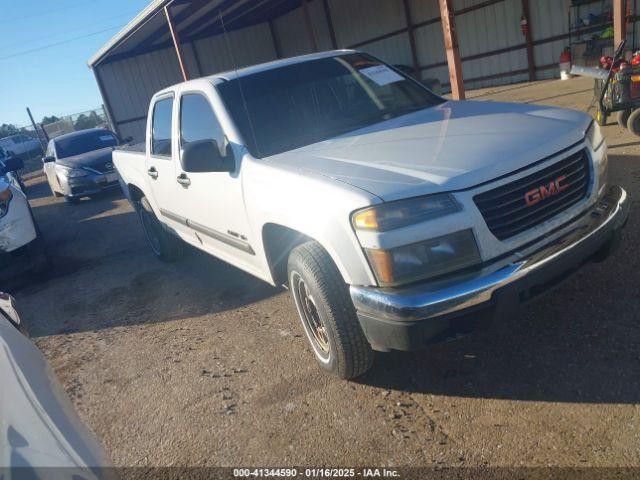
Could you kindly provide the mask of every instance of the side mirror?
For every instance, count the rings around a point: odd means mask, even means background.
[[[235,163],[231,154],[229,154],[225,157],[222,156],[215,140],[200,140],[187,143],[181,150],[181,161],[182,167],[185,172],[231,172],[235,167]]]
[[[55,157],[51,156],[46,156],[42,158],[42,162],[45,163],[55,162]]]
[[[2,162],[4,163],[6,171],[14,172],[18,171],[24,167],[24,162],[21,158],[13,156],[9,156],[11,157],[5,158]]]

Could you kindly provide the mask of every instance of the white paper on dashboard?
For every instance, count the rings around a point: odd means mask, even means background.
[[[377,65],[379,66],[367,67],[358,71],[379,85],[382,86],[399,81],[404,80],[404,77],[395,72],[384,65]]]

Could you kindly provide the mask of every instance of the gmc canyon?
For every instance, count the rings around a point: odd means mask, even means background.
[[[585,113],[536,105],[446,100],[396,69],[362,52],[343,50],[291,58],[189,81],[165,89],[152,96],[144,146],[115,150],[113,157],[123,190],[138,213],[150,247],[158,257],[169,262],[181,256],[183,241],[234,265],[271,284],[288,286],[316,358],[322,367],[341,378],[353,378],[366,372],[373,363],[373,351],[410,350],[463,334],[493,318],[513,314],[519,306],[550,288],[589,260],[603,260],[614,248],[628,216],[629,203],[624,189],[607,183],[607,146],[598,126]]]

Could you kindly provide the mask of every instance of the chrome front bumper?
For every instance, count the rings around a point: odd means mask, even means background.
[[[550,244],[525,257],[522,253],[514,252],[512,256],[517,259],[502,268],[486,273],[488,269],[458,278],[394,289],[385,289],[373,287],[350,286],[350,293],[365,334],[374,347],[380,350],[396,349],[405,350],[415,348],[416,344],[423,344],[443,333],[455,323],[455,318],[464,314],[493,307],[493,315],[508,304],[510,308],[544,290],[544,286],[574,271],[608,245],[612,244],[628,217],[629,205],[627,194],[621,187],[613,186],[593,207],[582,215],[569,226],[569,231]]]

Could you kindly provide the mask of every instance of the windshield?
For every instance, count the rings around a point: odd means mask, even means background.
[[[351,131],[401,115],[442,103],[442,99],[417,83],[370,56],[362,54],[346,54],[291,65],[249,75],[223,83],[217,86],[223,100],[253,157],[261,158],[332,138]]]
[[[78,155],[107,147],[113,147],[118,145],[118,141],[113,133],[106,131],[93,131],[82,134],[70,136],[65,138],[54,139],[57,156],[57,158],[64,158]]]

